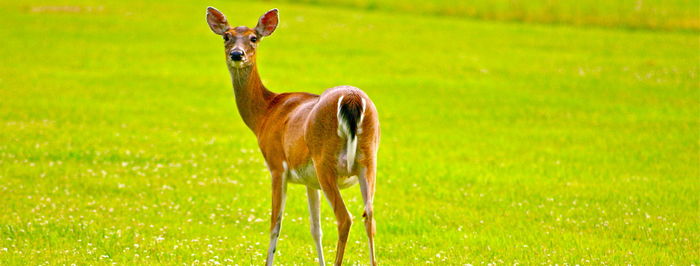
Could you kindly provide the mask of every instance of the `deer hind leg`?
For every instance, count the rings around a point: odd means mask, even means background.
[[[358,179],[365,207],[364,213],[363,214],[366,231],[368,238],[370,261],[370,265],[377,265],[374,249],[374,238],[376,231],[375,221],[373,215],[373,201],[375,189],[375,183],[376,171],[374,165],[367,167],[362,167]]]
[[[283,216],[286,197],[287,184],[286,181],[286,168],[285,171],[271,171],[272,181],[272,206],[271,217],[270,240],[266,263],[268,266],[273,264],[274,254],[277,248],[277,240],[278,240],[281,228],[282,216]]]
[[[319,265],[323,266],[325,263],[322,246],[322,234],[320,220],[320,192],[316,189],[307,186],[308,206],[309,204],[311,234],[314,240],[317,253],[319,261]]]
[[[337,175],[334,166],[335,166],[333,161],[329,162],[314,159],[314,163],[321,188],[330,203],[337,220],[338,235],[338,239],[336,252],[335,265],[342,265],[343,256],[351,225],[352,225],[352,218],[344,203],[337,183]]]

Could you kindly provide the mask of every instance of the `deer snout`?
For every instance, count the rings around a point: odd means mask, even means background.
[[[242,60],[244,56],[244,52],[240,50],[234,50],[230,52],[230,56],[231,60],[236,61],[240,61]]]

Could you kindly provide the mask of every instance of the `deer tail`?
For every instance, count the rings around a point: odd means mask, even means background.
[[[363,121],[366,104],[365,99],[359,95],[351,92],[338,98],[338,109],[337,113],[338,123],[338,135],[345,138],[347,142],[346,147],[347,169],[349,173],[352,170],[356,155],[357,149],[357,135],[361,129],[359,127]]]

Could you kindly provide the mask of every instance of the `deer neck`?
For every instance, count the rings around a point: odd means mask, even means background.
[[[256,134],[267,110],[270,102],[275,94],[266,89],[262,83],[259,76],[256,64],[241,68],[237,68],[229,67],[233,84],[238,111],[246,125]]]

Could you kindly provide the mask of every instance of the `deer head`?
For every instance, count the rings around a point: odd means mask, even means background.
[[[224,40],[226,59],[227,64],[231,67],[236,68],[242,68],[251,66],[255,64],[256,49],[263,38],[272,34],[279,23],[278,10],[274,9],[270,10],[260,17],[257,25],[252,29],[245,26],[240,26],[233,28],[229,25],[225,15],[213,7],[208,7],[206,19],[209,26],[214,33],[222,36]]]

